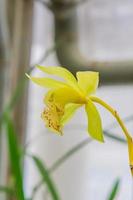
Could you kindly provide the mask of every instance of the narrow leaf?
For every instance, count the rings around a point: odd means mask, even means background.
[[[33,159],[35,163],[42,178],[44,184],[47,184],[48,189],[51,195],[53,200],[59,200],[60,198],[59,199],[59,194],[57,192],[57,188],[56,190],[55,185],[49,173],[47,168],[46,167],[44,163],[42,163],[42,161],[38,158],[36,156],[32,156]]]
[[[23,200],[25,199],[24,195],[23,186],[23,182],[21,169],[20,164],[21,160],[20,155],[19,145],[17,139],[16,134],[13,123],[9,115],[6,113],[4,116],[4,120],[7,133],[8,146],[10,159],[11,171],[12,171],[15,182],[15,186],[16,192],[17,200]]]
[[[77,144],[73,146],[66,152],[53,163],[53,164],[49,169],[49,173],[53,173],[55,171],[70,158],[75,154],[78,153],[79,150],[82,150],[82,148],[86,147],[89,143],[95,141],[90,138],[87,138],[81,141]],[[112,135],[106,131],[106,133],[104,130],[105,135],[110,138],[119,142],[123,142],[121,143],[126,144],[126,141],[121,138],[117,137],[116,138]],[[38,191],[44,182],[41,178],[41,181],[35,186],[33,190],[33,195],[31,196],[35,196],[35,195]]]
[[[120,184],[120,179],[117,179],[114,183],[112,187],[111,191],[108,196],[107,200],[114,200],[116,196],[118,193],[119,188]]]

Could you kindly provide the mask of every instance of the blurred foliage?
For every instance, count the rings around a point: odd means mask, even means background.
[[[14,125],[8,113],[4,114],[4,124],[6,128],[7,138],[8,144],[9,156],[10,160],[11,172],[12,175],[14,180],[13,181],[13,186],[12,186],[14,189],[15,190],[14,193],[16,195],[16,199],[21,200],[25,200],[24,192],[23,187],[23,176],[21,166],[21,158],[20,147],[17,139],[17,135],[15,131]]]
[[[45,163],[41,161],[38,157],[34,156],[32,156],[32,157],[34,161],[36,166],[37,166],[38,170],[39,171],[41,176],[43,180],[44,181],[42,182],[46,184],[51,195],[53,200],[60,200],[59,195],[56,188],[54,183],[49,173],[49,171],[44,164]]]

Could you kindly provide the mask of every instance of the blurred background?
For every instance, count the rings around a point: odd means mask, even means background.
[[[63,66],[70,70],[74,75],[77,70],[92,70],[100,72],[100,87],[96,94],[115,108],[123,119],[129,131],[133,133],[133,56],[133,4],[132,0],[70,0],[0,0],[0,192],[0,200],[10,199],[21,200],[49,200],[54,199],[49,192],[47,184],[40,184],[41,178],[32,159],[27,156],[20,156],[19,163],[22,167],[22,179],[25,195],[25,199],[20,195],[13,197],[7,193],[14,191],[16,176],[12,166],[16,161],[17,157],[10,155],[11,149],[9,137],[8,137],[11,127],[7,131],[3,122],[2,118],[5,111],[10,115],[14,128],[16,131],[17,145],[20,150],[26,149],[27,154],[34,155],[41,159],[42,163],[46,164],[48,170],[52,168],[50,175],[59,194],[59,198],[55,198],[55,200],[111,200],[110,194],[119,179],[119,187],[116,187],[117,195],[111,199],[122,200],[132,200],[132,181],[128,164],[128,159],[127,146],[124,140],[123,134],[115,121],[107,111],[98,106],[102,119],[103,125],[105,132],[105,143],[103,144],[94,141],[90,141],[86,132],[87,120],[84,112],[81,108],[72,120],[65,128],[63,138],[53,134],[46,129],[40,115],[44,107],[42,100],[46,92],[46,90],[28,82],[25,76],[25,71],[35,76],[43,76],[43,73],[34,68],[35,64],[40,64],[46,66]]]

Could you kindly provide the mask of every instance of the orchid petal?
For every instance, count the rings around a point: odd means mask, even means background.
[[[35,83],[43,87],[52,88],[57,88],[66,86],[66,84],[62,83],[64,82],[59,81],[49,78],[44,78],[32,77],[28,75],[26,76]]]
[[[69,87],[66,86],[66,87],[59,88],[48,91],[48,92],[45,96],[44,103],[46,103],[46,105],[53,103],[62,105],[63,106],[64,106],[69,103],[83,104],[87,101],[86,100],[84,97],[80,96],[78,92],[76,92],[73,88]]]
[[[69,119],[76,109],[73,103],[82,104],[81,99],[79,96],[79,94],[73,89],[69,87],[64,87],[62,88],[54,89],[47,92],[46,96],[45,94],[44,102],[47,106],[42,115],[43,120],[45,121],[47,127],[54,130],[54,128],[56,132],[62,133],[62,130],[61,132],[62,127]],[[69,104],[70,104],[73,105],[73,109]],[[76,104],[76,107],[79,107],[79,105],[77,106]],[[70,106],[67,106],[67,104],[69,105]]]
[[[83,90],[86,95],[89,95],[95,93],[98,86],[99,78],[99,73],[97,72],[88,71],[86,72],[77,72],[76,74],[78,81],[79,87]]]
[[[85,106],[86,114],[87,112],[88,122],[88,131],[91,136],[92,137],[97,140],[103,142],[103,137],[102,124],[100,116],[98,111],[96,107],[91,100],[88,100],[88,102]]]
[[[61,126],[64,126],[73,116],[79,107],[81,107],[81,105],[79,104],[69,103],[68,105],[67,103],[64,109],[64,115],[62,117],[60,122]]]
[[[65,68],[56,66],[57,67],[51,67],[53,66],[49,67],[39,66],[37,64],[37,68],[44,72],[49,74],[56,75],[62,78],[71,86],[75,88],[79,87],[78,86],[76,78],[74,77],[72,73]]]

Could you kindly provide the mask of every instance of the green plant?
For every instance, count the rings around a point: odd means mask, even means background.
[[[3,186],[5,185],[0,186],[0,192],[2,192],[6,194],[8,200],[13,200],[11,199],[20,200],[31,200],[35,199],[35,196],[39,189],[43,186],[47,186],[50,195],[53,200],[57,200],[61,199],[59,194],[58,194],[56,186],[53,179],[52,178],[51,173],[55,171],[59,167],[63,164],[72,156],[82,148],[84,147],[91,142],[93,142],[93,140],[89,138],[87,138],[71,148],[63,155],[49,168],[37,157],[34,155],[28,155],[27,148],[25,146],[21,146],[19,141],[18,140],[17,136],[18,134],[15,129],[14,123],[11,117],[11,114],[15,105],[23,93],[24,87],[26,87],[26,83],[27,79],[23,78],[22,77],[22,81],[19,82],[16,89],[11,98],[8,105],[5,108],[3,113],[1,113],[0,119],[0,123],[5,129],[6,134],[10,160],[10,171],[11,171],[8,182],[8,186]],[[40,174],[40,181],[34,188],[31,197],[26,197],[24,192],[23,185],[24,181],[23,176],[23,159],[27,156],[33,159],[38,171]],[[118,192],[119,186],[120,181],[118,179],[113,185],[111,191],[108,195],[107,199],[109,200],[113,200]],[[121,138],[117,136],[115,136],[106,130],[104,131],[103,131],[106,136],[118,142],[120,142],[124,144],[127,142]],[[133,116],[131,116],[126,119],[123,120],[126,121],[132,120]],[[113,122],[113,126],[110,127],[110,129],[117,125],[115,124]],[[30,73],[34,68],[32,67],[28,73]],[[48,56],[50,54],[51,50],[47,53]],[[52,52],[54,49],[53,47]]]

